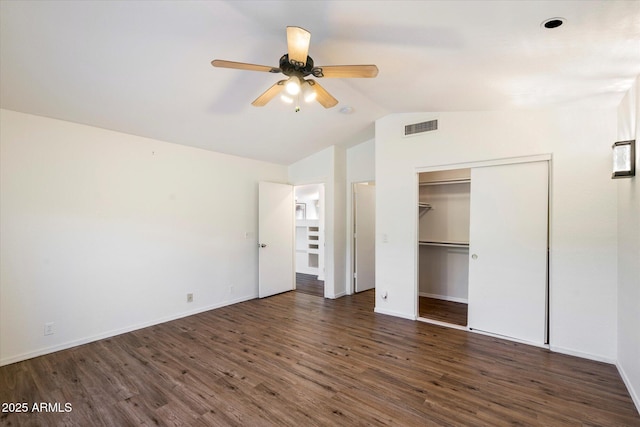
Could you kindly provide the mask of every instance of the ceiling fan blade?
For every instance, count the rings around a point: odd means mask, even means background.
[[[288,55],[290,63],[303,67],[306,65],[311,35],[307,30],[297,27],[287,26],[287,35]]]
[[[371,78],[376,77],[378,73],[378,69],[376,65],[339,65],[337,66],[325,66],[315,67],[312,72],[315,77],[332,78]]]
[[[273,67],[269,66],[260,65],[230,61],[215,59],[210,63],[215,67],[229,68],[253,71],[269,72],[274,73],[279,73],[281,72],[280,68]]]
[[[308,81],[314,89],[316,93],[316,99],[320,104],[326,108],[330,108],[337,105],[338,101],[317,82],[309,79]]]
[[[284,84],[287,80],[281,80],[273,85],[252,102],[252,105],[259,107],[264,106],[284,89]]]

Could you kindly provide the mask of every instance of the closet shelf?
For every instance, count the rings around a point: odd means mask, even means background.
[[[422,240],[418,242],[420,246],[435,246],[442,247],[465,248],[469,248],[469,243],[461,242],[456,242],[434,241],[422,241]]]
[[[428,186],[439,185],[454,184],[469,183],[472,181],[468,178],[464,178],[462,179],[456,179],[444,180],[425,182],[421,182],[420,181],[419,186]]]

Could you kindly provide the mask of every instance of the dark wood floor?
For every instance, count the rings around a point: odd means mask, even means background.
[[[420,317],[463,326],[467,325],[468,308],[467,304],[420,296],[419,299],[419,313]]]
[[[296,273],[296,291],[308,294],[317,296],[324,297],[324,281],[318,280],[316,275],[312,275],[299,273]]]
[[[218,426],[288,426],[367,425],[419,426],[427,425],[478,426],[533,425],[540,426],[640,426],[640,418],[614,366],[554,353],[542,349],[469,332],[373,313],[374,290],[332,300],[297,292],[289,292],[260,300],[248,301],[0,368],[0,402],[56,402],[72,404],[71,413],[0,414],[0,424],[44,426],[64,425],[85,426],[171,425]]]

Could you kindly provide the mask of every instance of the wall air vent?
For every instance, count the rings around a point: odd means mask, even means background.
[[[438,128],[438,120],[431,120],[423,122],[407,125],[405,125],[404,130],[404,136],[409,136],[425,132],[437,130]]]

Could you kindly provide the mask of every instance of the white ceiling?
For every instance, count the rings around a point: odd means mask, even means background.
[[[373,138],[375,120],[389,113],[424,111],[455,111],[569,107],[616,107],[640,71],[640,1],[173,1],[0,1],[0,107],[70,121],[201,148],[288,165],[333,144],[351,145]],[[259,109],[249,103],[283,76],[275,74],[215,68],[209,64],[213,58],[275,66],[286,51],[285,27],[289,25],[304,27],[312,33],[309,54],[317,65],[376,64],[380,71],[376,79],[320,79],[321,84],[341,102],[327,111],[315,102],[296,113],[278,99]],[[552,30],[541,28],[541,22],[553,16],[567,19],[565,25]],[[353,114],[339,113],[343,106],[353,107]]]

